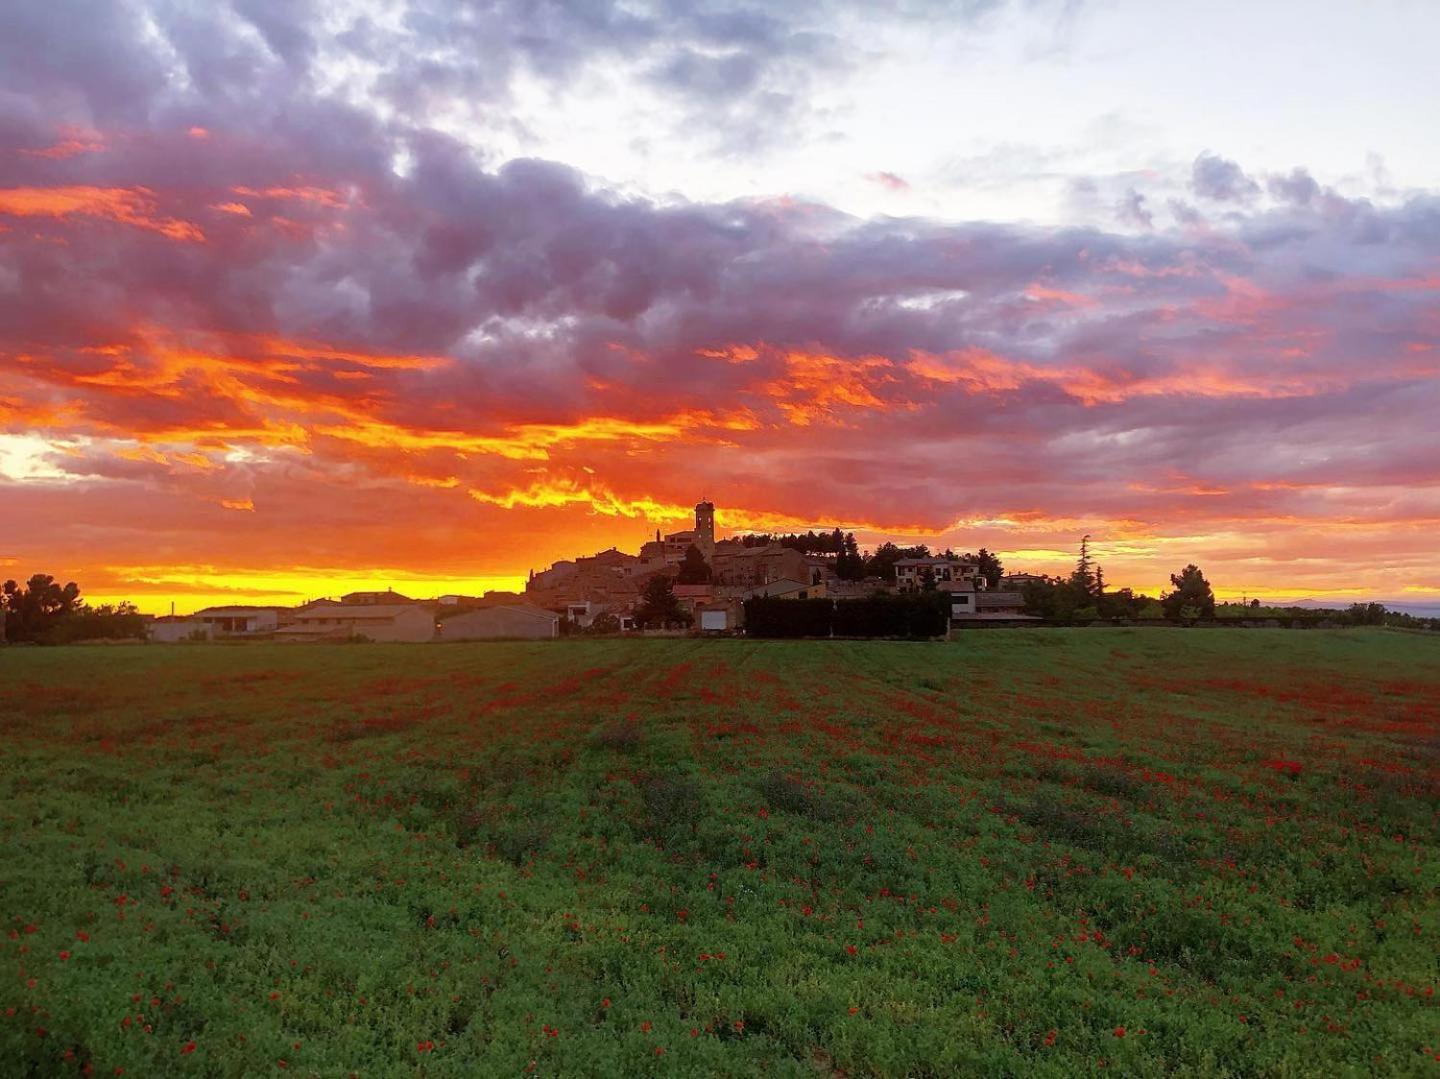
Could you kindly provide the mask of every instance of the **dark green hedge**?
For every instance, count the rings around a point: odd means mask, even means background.
[[[758,597],[744,602],[746,632],[750,636],[777,638],[830,637],[834,602],[829,599],[790,599]]]
[[[910,595],[880,595],[854,600],[757,598],[745,601],[745,623],[748,636],[772,638],[826,637],[830,636],[923,639],[945,635],[949,624],[949,597],[939,592]]]

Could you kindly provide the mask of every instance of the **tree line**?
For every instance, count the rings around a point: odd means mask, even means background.
[[[1380,603],[1356,603],[1345,609],[1262,606],[1258,598],[1245,604],[1217,604],[1211,584],[1197,564],[1189,564],[1170,577],[1171,588],[1155,598],[1126,588],[1111,590],[1105,583],[1103,567],[1091,556],[1089,535],[1082,539],[1076,565],[1068,577],[1056,577],[1027,583],[1022,589],[1024,613],[1060,623],[1102,621],[1163,620],[1184,623],[1234,620],[1293,619],[1349,626],[1387,626],[1410,629],[1440,630],[1440,618],[1425,618],[1388,610]]]
[[[1170,577],[1172,589],[1158,598],[1135,592],[1131,588],[1110,589],[1106,583],[1103,566],[1092,556],[1089,536],[1082,537],[1076,565],[1068,577],[1028,582],[1021,589],[1024,600],[1023,613],[1055,622],[1074,622],[1163,619],[1190,622],[1214,619],[1216,603],[1211,585],[1198,565],[1190,564]]]
[[[781,533],[751,533],[736,537],[747,547],[777,545],[833,560],[834,574],[841,580],[858,581],[875,577],[892,584],[895,579],[895,563],[903,559],[939,557],[951,561],[978,564],[980,575],[986,578],[991,588],[997,587],[1005,569],[998,556],[982,547],[978,553],[960,554],[949,548],[934,554],[928,545],[901,546],[889,541],[871,550],[861,551],[852,532],[844,532],[837,526],[831,532]],[[680,583],[704,583],[681,579]]]
[[[92,605],[83,602],[78,584],[71,582],[62,585],[52,575],[36,574],[22,585],[11,579],[0,585],[0,612],[4,613],[4,639],[10,643],[61,644],[84,640],[141,638],[145,637],[145,619],[131,603]]]

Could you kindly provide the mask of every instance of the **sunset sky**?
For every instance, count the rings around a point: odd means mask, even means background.
[[[1440,138],[1440,5],[1429,1],[1182,3],[1165,0],[822,0],[809,4],[639,0],[10,0],[0,7],[0,579],[43,571],[78,581],[90,600],[131,599],[150,612],[223,601],[286,602],[387,584],[416,596],[518,585],[529,568],[684,526],[700,496],[716,502],[721,531],[842,525],[860,538],[998,550],[1011,570],[1060,571],[1089,532],[1111,585],[1158,591],[1185,562],[1200,562],[1222,597],[1377,599],[1440,604]]]

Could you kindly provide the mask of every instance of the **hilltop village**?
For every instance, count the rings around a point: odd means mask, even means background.
[[[725,634],[743,632],[747,599],[856,599],[883,593],[945,592],[953,622],[1014,624],[1034,620],[1020,613],[1025,601],[1020,591],[1030,574],[998,575],[999,564],[951,553],[895,558],[885,563],[885,575],[860,576],[864,563],[850,538],[836,535],[832,550],[808,550],[793,537],[715,538],[715,506],[708,500],[696,504],[693,528],[665,534],[658,531],[633,554],[614,548],[531,571],[523,593],[491,591],[481,596],[448,595],[421,601],[394,591],[359,592],[291,607],[242,605],[206,608],[188,616],[158,617],[149,623],[149,639],[162,642],[251,638],[298,641],[364,638],[379,641],[414,641],[557,637],[569,632],[628,632],[648,629]]]
[[[603,618],[615,619],[620,629],[634,628],[655,578],[668,578],[679,608],[701,632],[725,632],[743,629],[745,600],[762,597],[783,599],[858,598],[881,592],[915,592],[930,588],[950,594],[953,618],[1021,621],[1020,578],[991,580],[982,574],[980,563],[949,555],[899,558],[889,565],[894,576],[855,577],[843,573],[845,554],[838,531],[834,552],[818,553],[767,537],[715,538],[715,506],[704,500],[695,506],[694,528],[653,537],[635,555],[612,548],[592,556],[562,561],[530,576],[525,595],[533,604],[563,613],[575,626],[586,627]]]

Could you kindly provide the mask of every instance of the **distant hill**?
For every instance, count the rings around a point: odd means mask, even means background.
[[[1388,610],[1408,614],[1413,616],[1431,618],[1440,617],[1440,601],[1423,602],[1383,599],[1371,600],[1310,598],[1291,602],[1283,605],[1309,608],[1346,609],[1356,602],[1379,602]]]

